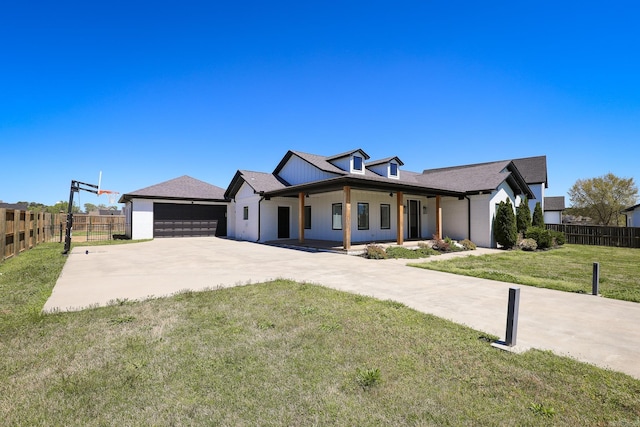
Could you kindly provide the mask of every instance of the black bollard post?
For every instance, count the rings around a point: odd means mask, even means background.
[[[594,296],[598,296],[599,294],[600,269],[600,266],[598,262],[594,262],[593,265],[592,287],[592,293]]]
[[[513,288],[509,288],[509,297],[508,306],[506,334],[505,345],[510,346],[514,346],[516,343],[518,322],[519,302],[520,288],[515,288],[511,287]]]

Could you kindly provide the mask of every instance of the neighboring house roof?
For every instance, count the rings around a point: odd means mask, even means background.
[[[195,200],[218,201],[225,201],[224,193],[224,189],[197,179],[186,175],[157,184],[122,195],[118,203],[123,203],[134,198],[154,198]]]
[[[544,212],[553,211],[563,211],[565,208],[565,196],[554,196],[550,197],[544,197]]]
[[[630,212],[635,210],[639,208],[640,208],[640,204],[638,204],[633,206],[632,206],[622,211],[623,212]]]
[[[16,203],[0,203],[0,208],[2,208],[12,210],[21,210],[26,211],[28,208],[28,204]]]
[[[547,173],[547,167],[546,156],[534,156],[536,157],[531,157],[516,159],[512,160],[528,184],[537,184],[544,183],[546,188],[548,188]]]

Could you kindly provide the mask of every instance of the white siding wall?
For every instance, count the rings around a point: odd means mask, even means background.
[[[562,222],[562,212],[560,211],[551,211],[547,212],[544,212],[544,220],[545,224],[561,224]]]
[[[451,197],[444,197],[441,199],[443,230],[443,238],[447,236],[455,240],[462,240],[468,237],[468,201],[465,199],[461,200]]]
[[[235,214],[234,237],[239,240],[258,241],[258,209],[261,197],[247,184],[243,183],[235,198]],[[244,208],[248,206],[248,220],[243,220]]]
[[[628,226],[631,227],[640,227],[640,207],[638,208],[637,208],[633,211],[628,213],[628,222],[629,222]]]
[[[535,196],[535,199],[529,199],[529,207],[532,214],[533,214],[535,207],[536,203],[540,202],[542,209],[544,213],[544,196],[545,192],[544,183],[540,184],[530,184],[529,186]]]
[[[280,171],[278,175],[287,182],[292,185],[294,185],[321,180],[338,176],[338,175],[322,171],[309,163],[294,155],[293,155]]]
[[[289,198],[280,197],[269,200],[262,200],[260,209],[261,217],[260,242],[278,240],[278,207],[289,207],[289,213],[290,217],[289,224],[289,239],[298,239],[298,198]]]
[[[145,199],[132,199],[132,233],[131,238],[135,240],[140,239],[153,239],[153,201]]]
[[[341,158],[333,160],[330,163],[347,172],[350,172],[352,169],[352,157],[343,157],[345,158]],[[363,158],[363,167],[364,165],[364,156]]]

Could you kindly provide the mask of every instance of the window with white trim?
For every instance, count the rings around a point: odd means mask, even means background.
[[[369,230],[369,203],[361,203],[360,201],[357,205],[357,220],[358,230]]]
[[[332,205],[332,229],[335,230],[341,230],[342,228],[342,203],[335,203],[333,204]]]

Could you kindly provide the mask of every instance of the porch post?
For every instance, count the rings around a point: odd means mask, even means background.
[[[397,192],[397,245],[403,245],[404,239],[404,215],[403,196],[403,192]]]
[[[442,239],[442,215],[441,200],[441,196],[437,194],[436,199],[436,235],[437,239]]]
[[[304,242],[304,223],[305,219],[304,214],[305,199],[305,195],[303,192],[299,192],[298,199],[299,197],[298,228],[299,242],[302,243]]]
[[[351,246],[351,201],[350,186],[344,186],[343,191],[344,195],[344,199],[343,226],[343,247],[345,250],[349,250]]]

